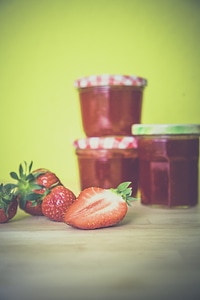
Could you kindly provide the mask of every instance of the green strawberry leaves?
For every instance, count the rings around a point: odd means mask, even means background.
[[[14,184],[5,184],[1,183],[0,186],[0,208],[4,210],[6,215],[8,216],[8,212],[9,206],[13,200],[15,196],[14,190],[15,186]]]
[[[19,201],[20,199],[20,204],[21,208],[25,208],[26,203],[27,201],[31,201],[33,205],[37,205],[37,201],[41,201],[41,197],[43,196],[37,193],[34,193],[34,191],[38,191],[45,187],[36,183],[36,179],[41,175],[45,173],[44,172],[40,172],[32,173],[32,169],[33,161],[28,165],[26,161],[24,161],[24,163],[19,165],[19,170],[18,174],[15,172],[10,172],[10,177],[18,182],[14,185],[16,189],[15,194],[20,196]]]
[[[10,172],[11,179],[12,178],[16,180],[19,180],[19,178],[17,174],[18,173],[12,172]]]
[[[22,164],[19,165],[19,174],[18,174],[15,172],[10,172],[10,177],[21,182],[24,182],[29,181],[29,182],[34,180],[39,176],[45,173],[43,172],[36,172],[35,174],[31,173],[33,163],[32,160],[29,166],[28,166],[26,161],[24,161],[24,168]]]
[[[132,182],[122,182],[124,183],[120,183],[116,189],[111,188],[111,190],[115,193],[119,195],[124,199],[127,204],[127,205],[131,206],[131,202],[138,200],[138,199],[131,196],[132,194],[132,187],[129,187],[131,183]]]

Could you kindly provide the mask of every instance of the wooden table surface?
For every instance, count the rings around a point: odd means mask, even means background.
[[[26,214],[19,210],[15,218],[8,223],[0,225],[0,300],[30,300],[34,299],[43,300],[103,300],[117,299],[121,300],[172,299],[189,299],[193,300],[200,299],[200,211],[199,206],[188,209],[165,209],[144,207],[137,201],[129,210],[127,215],[120,225],[110,228],[87,231],[72,228],[63,223],[54,222],[42,217],[34,217]]]

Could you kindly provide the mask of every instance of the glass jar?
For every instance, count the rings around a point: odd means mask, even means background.
[[[75,81],[75,87],[78,89],[79,95],[82,123],[85,134],[89,137],[98,136],[109,136],[120,135],[127,136],[131,135],[131,125],[137,123],[141,123],[141,117],[143,94],[144,87],[146,86],[147,82],[146,80],[140,77],[119,75],[102,75],[98,76],[94,75],[88,77],[84,77]]]
[[[159,206],[174,207],[188,207],[195,206],[198,202],[198,169],[199,147],[199,143],[200,125],[196,124],[138,124],[132,126],[132,134],[138,137],[139,167],[139,185],[141,196],[141,200],[142,204]]]
[[[129,136],[131,137],[95,137],[78,139],[74,142],[75,150],[78,160],[78,165],[81,189],[82,190],[88,187],[94,186],[104,188],[115,188],[122,182],[128,181],[132,182],[131,186],[134,197],[137,193],[138,187],[138,156],[136,138]]]

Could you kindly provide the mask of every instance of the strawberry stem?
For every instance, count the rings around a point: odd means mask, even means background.
[[[42,195],[33,192],[43,188],[43,186],[36,183],[36,180],[39,175],[43,174],[43,172],[37,172],[35,175],[32,171],[32,167],[33,163],[32,160],[29,166],[25,160],[24,163],[19,165],[19,170],[18,174],[15,172],[10,172],[10,177],[18,182],[15,185],[16,189],[15,194],[20,196],[19,199],[21,208],[25,208],[26,202],[30,200],[33,205],[33,202],[38,203],[35,201],[41,201],[42,197]]]
[[[131,196],[132,194],[132,187],[129,187],[131,183],[132,182],[122,182],[124,183],[120,183],[116,189],[111,188],[112,191],[117,194],[121,196],[127,204],[128,206],[132,206],[131,205],[130,201],[131,202],[138,200],[137,198]]]

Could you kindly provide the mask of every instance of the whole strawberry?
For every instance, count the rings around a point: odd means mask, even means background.
[[[17,213],[18,203],[17,198],[14,193],[14,189],[13,191],[14,186],[11,184],[5,184],[5,186],[2,182],[0,185],[0,223],[4,223],[8,221],[13,218],[16,214]]]
[[[44,168],[37,169],[33,171],[32,170],[33,161],[29,166],[24,161],[24,165],[20,164],[19,167],[19,173],[13,172],[10,173],[11,178],[17,180],[17,184],[15,185],[16,189],[16,194],[18,197],[19,207],[26,212],[32,215],[43,215],[42,210],[41,204],[42,204],[43,195],[48,192],[48,190],[57,185],[62,185],[59,179],[55,174],[48,170]]]
[[[43,198],[42,205],[42,211],[45,216],[54,221],[61,222],[63,222],[63,219],[66,212],[72,203],[75,201],[76,197],[72,191],[64,186],[58,185],[50,190],[49,194],[48,194]]]
[[[75,202],[72,204],[66,212],[64,219],[64,222],[71,226],[82,229],[94,229],[112,226],[120,222],[124,218],[126,214],[131,201],[135,201],[136,198],[131,197],[132,192],[132,188],[128,186],[132,183],[130,182],[124,182],[119,185],[116,189],[105,189],[97,187],[92,187],[84,189],[79,195]]]

